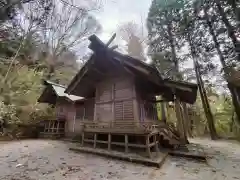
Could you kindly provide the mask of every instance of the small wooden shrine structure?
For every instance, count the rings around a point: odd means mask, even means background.
[[[196,101],[197,89],[197,85],[192,83],[172,81],[168,79],[164,79],[161,74],[155,66],[147,64],[139,60],[120,53],[108,47],[94,35],[89,38],[91,42],[89,47],[94,53],[81,69],[71,82],[65,91],[65,93],[83,97],[86,99],[94,99],[94,109],[92,119],[82,119],[82,136],[81,141],[82,145],[87,146],[91,145],[92,148],[105,148],[109,150],[121,150],[124,152],[130,152],[132,151],[146,154],[152,158],[152,152],[158,152],[160,143],[166,143],[170,146],[174,146],[183,143],[180,136],[174,129],[159,119],[157,112],[157,103],[156,96],[161,95],[167,101],[172,101],[183,102],[192,104]]]
[[[52,82],[50,81],[44,81],[45,88],[44,89],[41,95],[38,100],[38,102],[43,103],[47,103],[51,105],[55,108],[55,118],[53,119],[49,119],[43,120],[40,124],[44,126],[42,132],[39,133],[43,137],[62,137],[71,135],[76,134],[78,129],[76,128],[75,130],[76,119],[75,115],[77,107],[81,107],[84,102],[84,98],[72,95],[68,95],[64,93],[66,87],[63,86]]]

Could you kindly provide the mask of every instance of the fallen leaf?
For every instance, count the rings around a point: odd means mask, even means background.
[[[16,167],[20,167],[24,165],[22,164],[17,164]]]

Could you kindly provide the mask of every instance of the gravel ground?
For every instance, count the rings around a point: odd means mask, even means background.
[[[0,142],[0,179],[13,180],[56,180],[101,180],[110,179],[114,180],[118,179],[123,180],[175,180],[223,180],[240,179],[240,146],[237,142],[231,141],[215,141],[215,142],[205,139],[195,139],[193,142],[203,144],[209,157],[207,164],[203,163],[195,162],[189,160],[169,157],[161,169],[120,161],[108,159],[93,155],[72,152],[67,149],[72,145],[66,142],[46,140],[29,140],[9,142]]]

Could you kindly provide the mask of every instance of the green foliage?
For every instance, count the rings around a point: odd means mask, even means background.
[[[0,126],[1,124],[4,125],[6,123],[10,124],[14,124],[19,123],[19,118],[17,116],[17,108],[13,105],[6,105],[2,102],[0,100]],[[7,122],[5,121],[8,120]]]
[[[231,101],[231,94],[229,95],[227,90],[223,89],[224,77],[218,64],[225,66],[235,67],[237,63],[236,54],[234,50],[235,43],[234,38],[237,34],[232,31],[239,32],[236,21],[236,13],[237,5],[235,1],[199,0],[192,1],[182,0],[173,0],[169,1],[163,0],[153,0],[149,12],[147,21],[149,45],[149,50],[153,61],[167,78],[176,76],[178,66],[181,66],[183,61],[187,60],[188,62],[193,60],[199,64],[198,69],[198,77],[209,80],[201,84],[207,95],[207,99],[210,103],[212,111],[215,120],[215,124],[217,131],[220,135],[231,135],[232,131],[237,132],[233,114],[234,108]],[[201,100],[198,96],[196,104],[190,108],[194,111],[193,122],[193,130],[195,135],[202,135],[209,132],[206,119]],[[184,67],[180,69],[182,77],[189,80],[196,80],[196,72],[190,67]],[[221,85],[221,93],[215,89]],[[219,58],[221,62],[216,62]],[[217,78],[217,82],[212,80]],[[213,87],[208,85],[213,83]]]
[[[53,119],[55,116],[55,109],[47,105],[37,103],[37,101],[43,90],[42,80],[47,78],[60,84],[67,85],[77,72],[79,68],[76,61],[77,57],[73,50],[85,41],[88,36],[101,30],[101,26],[90,11],[97,7],[73,6],[70,2],[63,3],[62,1],[42,0],[8,0],[0,3],[0,95],[0,131],[1,133],[3,125],[14,131],[21,125],[29,125],[33,126],[40,121],[48,119]]]
[[[67,86],[73,78],[77,73],[77,69],[70,67],[58,67],[57,69],[56,67],[54,74],[51,78],[50,80],[55,82],[59,84],[61,84]]]
[[[53,111],[50,107],[37,103],[37,100],[40,95],[43,88],[42,83],[43,72],[38,72],[33,69],[31,69],[26,66],[18,66],[11,71],[0,96],[1,103],[1,117],[8,123],[20,123],[24,124],[35,123],[39,121],[43,117],[52,116],[53,112],[49,111],[50,109]]]
[[[149,52],[151,56],[153,61],[163,72],[167,72],[166,76],[172,78],[181,76],[179,73],[179,65],[183,60],[180,55],[181,48],[185,45],[182,41],[182,36],[179,35],[181,30],[180,25],[181,25],[180,20],[181,12],[185,4],[185,0],[174,0],[170,1],[160,0],[153,0],[149,12],[147,22],[148,33],[149,45]]]

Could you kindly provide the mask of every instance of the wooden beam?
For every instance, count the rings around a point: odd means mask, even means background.
[[[130,74],[135,77],[137,76],[127,67],[123,65],[124,70],[125,70]]]
[[[147,154],[149,157],[150,159],[151,157],[150,144],[149,139],[149,135],[146,135],[145,139],[146,137],[146,148]]]
[[[155,150],[157,154],[159,153],[159,149],[158,144],[157,135],[155,133],[154,137],[155,149]]]
[[[192,92],[192,88],[184,86],[185,85],[179,85],[169,82],[164,82],[165,85],[171,88],[178,89],[185,91]]]
[[[110,152],[111,148],[111,134],[109,132],[108,137],[108,149]]]
[[[114,102],[115,96],[115,83],[113,83],[111,89],[112,87],[111,92],[111,98],[112,102],[111,104],[112,108],[111,106],[112,115],[111,126],[112,128],[112,125],[115,119],[115,100]]]
[[[57,132],[59,132],[59,121],[57,121]]]
[[[106,44],[106,47],[108,47],[113,41],[116,37],[116,33],[113,34],[113,35]]]
[[[138,70],[147,75],[151,74],[149,73],[151,72],[139,66],[134,65],[128,61],[124,61],[122,62],[132,67],[133,68]]]
[[[81,143],[83,147],[84,143],[84,130],[82,133],[82,143]]]
[[[96,96],[94,103],[94,116],[93,119],[95,123],[97,119],[97,108],[96,99],[99,95],[98,88],[95,88],[95,98]]]
[[[79,82],[88,71],[88,70],[87,66],[86,68],[87,64],[84,65],[86,66],[82,68],[85,68],[84,71],[80,77],[76,77],[77,79],[72,86],[66,93],[68,94],[72,94],[71,93],[76,87]]]
[[[97,133],[94,133],[94,148],[96,148],[97,135]]]
[[[107,77],[107,74],[99,71],[97,68],[92,68],[92,70],[100,74],[100,75],[105,77],[106,75]]]
[[[125,153],[128,153],[128,136],[129,135],[125,134]]]

